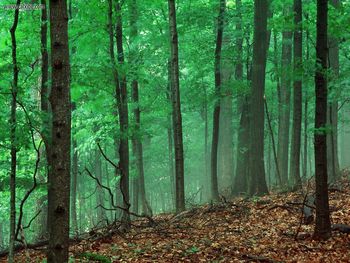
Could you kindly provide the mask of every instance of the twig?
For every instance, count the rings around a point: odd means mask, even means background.
[[[40,209],[33,218],[29,221],[28,225],[23,227],[23,230],[29,228],[31,224],[38,216],[42,211],[41,209]]]
[[[114,168],[119,170],[120,169],[118,165],[117,165],[107,157],[107,156],[102,149],[99,143],[97,143],[97,145],[99,149],[99,150],[106,161],[110,163]]]

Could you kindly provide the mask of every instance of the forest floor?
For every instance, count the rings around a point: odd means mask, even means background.
[[[154,216],[152,225],[148,219],[135,221],[129,233],[125,234],[118,233],[97,239],[98,231],[92,233],[91,237],[70,247],[71,262],[350,262],[350,237],[346,234],[335,231],[332,232],[332,237],[326,241],[316,241],[312,239],[313,228],[314,222],[309,225],[301,224],[303,216],[301,209],[304,197],[301,193],[289,193],[279,194],[275,193],[264,197],[251,199],[239,198],[213,205],[206,205],[193,208],[176,216],[169,214]],[[350,188],[349,181],[344,179],[339,187],[330,191],[330,204],[332,224],[350,224]],[[45,262],[43,250],[29,250],[18,252],[16,262]],[[0,262],[5,262],[5,257]]]

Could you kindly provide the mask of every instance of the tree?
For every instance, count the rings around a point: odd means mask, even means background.
[[[294,56],[293,60],[294,74],[294,78],[293,85],[294,89],[293,108],[293,117],[292,136],[291,159],[290,171],[291,171],[290,175],[292,179],[294,189],[297,189],[301,187],[300,166],[301,133],[302,111],[302,4],[301,0],[294,0],[294,21],[295,27],[293,40],[294,44],[294,51],[293,49]]]
[[[240,114],[240,120],[238,133],[237,152],[236,177],[235,175],[233,190],[233,194],[238,194],[241,192],[246,192],[248,183],[249,171],[246,165],[249,161],[249,98],[248,94],[243,94],[245,95],[239,98],[238,107],[238,111]],[[236,0],[237,18],[236,29],[240,34],[236,41],[236,56],[235,77],[237,81],[243,81],[243,58],[242,54],[243,48],[242,16],[242,4],[241,0]]]
[[[251,136],[250,141],[250,160],[249,164],[251,171],[251,181],[249,185],[249,191],[250,195],[259,194],[259,195],[268,193],[265,177],[264,156],[264,100],[265,80],[265,76],[267,53],[267,27],[268,5],[268,0],[255,0],[254,5],[254,33],[253,54],[252,77],[251,108],[251,119],[250,132]]]
[[[222,47],[223,41],[224,21],[224,17],[226,6],[226,0],[220,0],[218,20],[217,21],[217,34],[216,38],[215,59],[215,72],[215,86],[216,102],[214,107],[213,118],[212,148],[211,151],[211,172],[212,200],[217,201],[219,200],[218,180],[217,175],[218,171],[217,167],[218,151],[220,116],[220,109],[221,111],[220,102],[222,80],[221,63]]]
[[[14,20],[12,26],[10,30],[11,37],[12,51],[13,75],[13,79],[11,85],[11,103],[10,126],[11,124],[10,133],[10,139],[11,143],[10,150],[11,160],[10,183],[10,190],[11,194],[10,199],[10,228],[9,251],[9,256],[8,260],[10,263],[14,262],[14,248],[16,236],[15,234],[16,230],[16,177],[17,155],[17,147],[16,130],[17,122],[16,111],[17,103],[18,85],[19,69],[17,59],[17,45],[16,32],[18,24],[19,16],[19,8],[16,8],[14,14]],[[16,4],[19,6],[21,2],[20,0],[17,0]]]
[[[127,82],[126,76],[125,72],[121,72],[117,71],[116,84],[116,91],[118,114],[119,118],[120,134],[119,154],[120,160],[119,162],[120,166],[120,171],[118,171],[120,175],[120,189],[122,196],[123,203],[122,220],[122,228],[126,229],[129,228],[130,222],[130,215],[128,211],[130,206],[129,197],[129,153],[128,130],[129,125],[128,116],[128,105]],[[116,0],[116,22],[115,31],[116,35],[117,59],[120,67],[123,67],[124,63],[123,32],[122,13],[122,9],[119,0]]]
[[[292,49],[292,34],[290,26],[290,21],[285,21],[286,25],[282,33],[282,48],[281,71],[281,85],[279,85],[278,96],[279,100],[278,109],[278,144],[277,148],[278,164],[278,170],[280,174],[282,181],[282,186],[287,186],[288,182],[288,165],[290,134],[289,132],[290,128],[290,106],[291,84],[291,77],[290,70],[291,72]],[[290,3],[286,2],[284,7],[283,14],[286,18],[290,17],[291,9]],[[293,149],[293,143],[292,146]]]
[[[171,95],[173,115],[172,114],[173,122],[174,145],[175,151],[175,172],[176,204],[176,212],[179,213],[185,210],[184,176],[184,166],[183,145],[182,124],[181,107],[180,94],[179,71],[178,41],[176,14],[175,0],[168,0],[169,24],[170,39],[171,55]]]
[[[52,147],[50,151],[52,162],[48,180],[48,219],[49,237],[48,252],[47,256],[48,262],[68,262],[69,237],[70,193],[70,175],[71,163],[70,156],[71,134],[71,110],[70,87],[70,67],[68,37],[68,23],[67,4],[66,0],[50,1],[50,22],[51,28],[50,32],[51,42],[51,54],[50,58],[52,70],[52,88],[49,100],[51,104],[52,112],[52,132],[51,137],[52,143]]]
[[[141,202],[142,208],[142,213],[151,216],[152,212],[147,200],[145,188],[144,170],[143,151],[143,147],[141,138],[141,114],[139,96],[139,83],[137,79],[138,56],[137,58],[138,47],[136,39],[138,35],[137,21],[138,13],[137,4],[136,0],[131,0],[130,9],[130,42],[132,50],[130,55],[130,59],[133,67],[133,76],[135,76],[132,82],[132,98],[135,105],[134,113],[135,123],[135,129],[133,139],[134,151],[136,158],[137,180],[137,189],[140,193]],[[138,195],[135,196],[138,197]]]
[[[220,102],[219,136],[218,147],[218,174],[219,172],[218,184],[219,188],[226,194],[231,188],[234,176],[233,175],[233,137],[234,133],[233,124],[233,87],[235,75],[235,69],[234,58],[231,53],[235,51],[231,42],[231,32],[229,32],[227,25],[224,24],[222,44],[221,67],[220,69],[221,73]],[[228,24],[228,20],[223,22]]]
[[[317,30],[316,53],[316,64],[315,85],[316,99],[315,122],[314,147],[315,157],[316,200],[316,222],[314,232],[314,238],[319,239],[328,239],[331,234],[331,229],[328,194],[327,151],[327,133],[326,129],[327,119],[327,80],[328,58],[328,0],[317,0]]]

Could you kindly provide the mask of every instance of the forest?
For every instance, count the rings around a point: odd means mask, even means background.
[[[344,0],[103,0],[0,0],[0,11],[0,128],[0,262],[47,262],[52,263],[83,262],[349,262],[350,220],[350,0]]]

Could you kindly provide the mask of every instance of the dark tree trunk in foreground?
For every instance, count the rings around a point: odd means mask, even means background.
[[[317,31],[316,54],[317,62],[315,80],[316,101],[315,122],[315,135],[314,139],[315,161],[316,194],[316,222],[314,232],[314,238],[319,239],[328,239],[331,234],[331,228],[329,208],[327,177],[327,146],[326,139],[327,109],[327,78],[326,73],[327,69],[328,49],[328,0],[317,0]]]
[[[57,1],[50,1],[51,49],[52,79],[52,88],[50,98],[52,113],[52,132],[51,136],[52,142],[52,147],[50,151],[52,163],[51,164],[51,171],[48,181],[49,244],[48,247],[48,262],[68,262],[69,235],[70,173],[71,164],[70,155],[71,133],[71,110],[70,87],[70,68],[68,38],[68,25],[67,2],[64,0]]]
[[[251,177],[251,181],[249,187],[249,194],[252,195],[256,194],[260,195],[268,193],[265,177],[264,156],[264,101],[265,79],[265,74],[267,54],[267,26],[268,4],[268,0],[255,0],[254,5],[254,35],[253,54],[252,77],[251,110],[251,124],[250,155],[251,153],[249,165]]]
[[[282,36],[282,47],[281,78],[281,83],[279,91],[278,120],[278,145],[277,149],[278,163],[278,171],[280,174],[282,186],[287,186],[288,182],[288,164],[290,135],[289,131],[290,125],[290,107],[291,85],[291,76],[292,44],[292,32],[288,29],[284,29]],[[287,6],[285,7],[284,14],[287,17],[289,17],[291,13],[291,6],[286,4]]]
[[[16,220],[16,177],[17,155],[16,131],[17,121],[16,115],[18,80],[19,70],[17,62],[17,47],[16,32],[18,24],[19,16],[19,9],[16,9],[14,13],[14,21],[12,26],[10,30],[12,47],[13,78],[12,86],[11,91],[12,95],[11,99],[10,134],[11,145],[10,148],[11,161],[10,182],[10,228],[9,249],[9,253],[8,262],[13,263],[14,261],[14,248],[15,242]],[[21,1],[17,0],[17,5],[19,5]]]
[[[179,72],[178,44],[178,38],[176,17],[176,13],[175,0],[168,0],[169,18],[170,45],[171,47],[171,94],[173,114],[173,127],[174,137],[175,159],[175,176],[176,198],[176,212],[179,213],[185,210],[185,203],[184,180],[184,167],[183,144],[182,123],[181,108],[180,95]]]
[[[217,23],[217,34],[216,38],[215,59],[215,90],[216,100],[214,108],[213,117],[213,130],[212,137],[211,160],[211,188],[212,186],[211,196],[213,201],[218,201],[219,199],[218,183],[217,174],[218,173],[217,168],[218,151],[219,131],[220,109],[220,101],[222,80],[221,79],[221,58],[223,38],[224,22],[224,17],[226,6],[226,0],[219,0],[219,13]]]
[[[293,117],[292,136],[291,159],[290,175],[292,180],[292,185],[294,190],[301,188],[300,163],[301,137],[302,108],[302,0],[294,0],[294,20],[295,28],[293,41],[294,43],[294,57],[293,61],[294,71],[294,81],[293,85],[294,89],[293,108]]]
[[[134,78],[132,81],[132,98],[135,105],[134,113],[135,123],[135,132],[133,137],[134,149],[136,160],[137,175],[138,191],[139,191],[142,210],[142,213],[148,215],[152,215],[152,212],[147,200],[145,186],[144,172],[143,149],[141,131],[141,114],[139,96],[139,84],[137,79],[138,61],[138,46],[135,42],[138,35],[137,21],[138,15],[137,2],[136,0],[132,0],[130,8],[131,9],[130,20],[130,39],[131,49],[130,56],[133,69],[133,74]]]
[[[128,210],[130,206],[129,195],[129,152],[128,129],[129,122],[128,121],[128,104],[127,83],[126,76],[125,72],[117,72],[117,79],[116,92],[117,100],[120,131],[119,158],[120,156],[120,190],[122,195],[123,203],[123,207]],[[123,33],[122,14],[121,3],[117,0],[116,5],[116,36],[117,56],[119,65],[124,66]],[[122,212],[122,228],[126,229],[129,228],[130,222],[130,214],[124,210]]]

